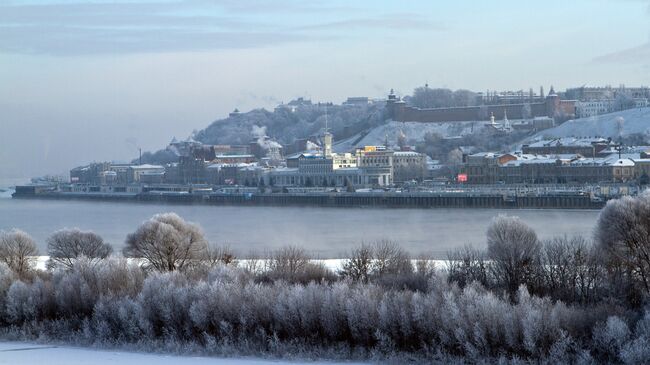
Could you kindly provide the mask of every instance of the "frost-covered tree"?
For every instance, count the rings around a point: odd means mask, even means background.
[[[81,257],[85,257],[91,260],[91,262],[95,262],[109,256],[112,252],[112,246],[104,241],[102,237],[95,233],[90,231],[82,231],[77,228],[60,230],[51,235],[47,240],[47,249],[49,258],[47,265],[49,268],[62,267],[68,269],[72,267],[76,260]]]
[[[431,108],[448,107],[454,105],[454,95],[451,90],[442,88],[430,88],[427,86],[415,88],[413,94],[410,98],[409,101],[413,106],[421,108]]]
[[[144,260],[145,266],[161,272],[181,270],[196,264],[206,256],[207,242],[200,227],[193,223],[187,222],[175,213],[154,214],[154,216],[140,225],[135,232],[128,235],[126,241],[126,247],[122,250],[125,257],[139,258]]]
[[[541,245],[534,230],[516,217],[500,215],[494,218],[487,231],[487,242],[488,256],[492,263],[491,267],[495,278],[500,285],[513,296],[521,285],[531,281],[537,273]]]
[[[624,197],[620,199],[610,200],[600,213],[596,227],[596,238],[599,246],[609,264],[610,268],[614,268],[620,265],[630,280],[639,283],[646,294],[650,294],[650,193],[646,193],[636,197]]]
[[[33,268],[38,252],[35,242],[26,232],[16,229],[6,232],[0,230],[0,262],[3,262],[21,278],[25,278]]]

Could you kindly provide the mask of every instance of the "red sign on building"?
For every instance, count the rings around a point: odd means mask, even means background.
[[[468,178],[467,174],[458,174],[457,177],[457,181],[460,182],[467,182]]]

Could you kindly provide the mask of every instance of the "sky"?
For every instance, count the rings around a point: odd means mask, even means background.
[[[465,88],[477,91],[538,88],[554,85],[556,89],[585,85],[650,85],[650,2],[638,0],[455,1],[223,0],[145,0],[130,1],[74,0],[1,0],[0,5],[0,179],[32,177],[47,174],[65,174],[72,167],[94,161],[125,161],[137,156],[139,148],[153,150],[165,147],[172,137],[184,138],[237,108],[244,111],[260,107],[268,108],[301,96],[317,101],[343,102],[348,96],[384,97],[392,87],[402,96],[427,82],[430,87]]]

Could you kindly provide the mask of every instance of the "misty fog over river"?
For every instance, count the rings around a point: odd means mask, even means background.
[[[118,250],[122,248],[127,234],[134,231],[140,223],[157,213],[174,211],[185,219],[201,225],[208,240],[218,244],[228,244],[240,257],[252,252],[259,253],[285,245],[300,245],[318,258],[336,258],[344,256],[352,247],[360,243],[384,239],[394,240],[413,254],[428,253],[444,259],[448,250],[468,244],[481,248],[485,246],[485,232],[492,217],[499,214],[517,215],[535,229],[541,239],[559,235],[583,234],[590,237],[599,211],[571,210],[509,210],[487,209],[382,209],[360,208],[280,207],[252,207],[150,204],[76,201],[16,200],[5,196],[0,199],[0,230],[19,228],[34,236],[42,255],[46,250],[45,240],[53,232],[64,227],[95,231]]]

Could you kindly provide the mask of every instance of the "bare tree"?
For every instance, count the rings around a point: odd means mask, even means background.
[[[448,276],[449,280],[458,283],[462,288],[475,281],[487,286],[488,282],[488,265],[485,259],[485,252],[476,249],[470,246],[465,246],[448,253],[447,268]]]
[[[286,278],[293,278],[306,267],[310,260],[304,249],[296,246],[285,246],[275,251],[269,261],[269,271],[276,275]]]
[[[213,244],[209,244],[206,248],[206,253],[205,260],[209,267],[213,267],[219,265],[228,265],[237,266],[237,258],[235,254],[231,248],[226,245],[222,246],[218,246]]]
[[[360,246],[352,250],[349,256],[349,259],[345,260],[340,274],[345,277],[348,277],[355,281],[368,282],[369,277],[373,266],[373,250],[372,246],[365,244],[361,244]]]
[[[175,213],[155,214],[151,219],[142,224],[135,232],[128,235],[126,241],[126,246],[123,250],[124,256],[144,259],[145,266],[162,272],[169,271],[181,270],[195,264],[206,256],[207,243],[199,226],[184,220]]]
[[[497,281],[505,287],[512,297],[515,294],[519,286],[532,280],[538,266],[541,245],[534,230],[521,221],[518,217],[510,217],[501,215],[494,218],[488,229],[487,234],[488,258],[493,261],[491,266]]]
[[[70,269],[76,260],[81,257],[85,257],[94,263],[109,256],[112,252],[112,248],[110,244],[104,242],[103,238],[91,231],[82,231],[77,228],[59,230],[47,239],[48,251],[49,259],[47,265],[50,269],[59,266]]]
[[[389,240],[381,240],[375,243],[374,251],[373,272],[374,275],[379,276],[390,274],[409,274],[413,272],[413,267],[410,261],[409,254],[394,242]]]
[[[0,262],[3,262],[20,277],[24,278],[32,269],[38,253],[34,240],[26,233],[17,229],[12,229],[10,232],[0,231]]]

